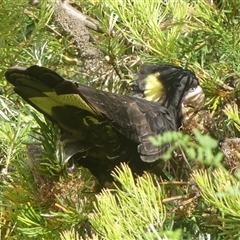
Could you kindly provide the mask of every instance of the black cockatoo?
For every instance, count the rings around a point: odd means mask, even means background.
[[[189,105],[200,108],[204,99],[204,94],[194,73],[189,70],[184,70],[180,67],[165,65],[143,65],[137,77],[133,96],[126,96],[98,90],[78,83],[66,80],[55,72],[45,67],[33,66],[28,68],[18,67],[13,67],[7,70],[5,77],[14,87],[14,91],[51,121],[58,125],[61,130],[61,140],[69,163],[88,168],[98,181],[101,186],[106,186],[113,181],[111,172],[123,162],[127,163],[135,176],[140,175],[146,170],[150,170],[160,159],[161,155],[168,149],[169,145],[153,146],[149,139],[150,135],[154,137],[167,131],[176,131],[180,127],[182,119],[182,105]],[[144,95],[144,99],[136,97],[140,94]]]

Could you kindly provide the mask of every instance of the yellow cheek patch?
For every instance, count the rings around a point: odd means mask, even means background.
[[[145,80],[146,84],[145,85],[145,89],[144,93],[145,95],[145,99],[149,101],[157,101],[164,95],[165,91],[164,87],[160,80],[159,79],[160,73],[154,73],[156,74],[152,74],[146,77]]]

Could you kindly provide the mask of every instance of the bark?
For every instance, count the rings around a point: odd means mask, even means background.
[[[96,47],[94,39],[90,31],[95,31],[99,33],[102,33],[98,26],[99,22],[96,20],[87,16],[82,13],[77,9],[73,7],[66,1],[56,1],[55,6],[54,14],[55,20],[62,28],[65,32],[73,37],[76,47],[79,51],[80,54],[80,58],[83,63],[83,70],[88,76],[93,81],[98,80],[106,82],[110,77],[113,82],[119,78],[116,73],[113,66],[109,65],[105,58],[104,54],[101,50]]]

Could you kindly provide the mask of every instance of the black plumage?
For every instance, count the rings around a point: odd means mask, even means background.
[[[160,65],[161,66],[144,66],[140,72],[135,87],[135,95],[141,92],[146,99],[138,98],[134,96],[125,96],[99,90],[66,80],[53,71],[44,67],[32,66],[29,68],[15,67],[8,69],[5,75],[6,79],[14,86],[14,91],[18,94],[26,101],[53,122],[57,124],[61,130],[62,135],[61,137],[69,163],[88,168],[97,179],[102,186],[108,185],[108,182],[112,182],[112,178],[111,174],[112,170],[122,162],[127,162],[134,174],[141,175],[143,171],[151,169],[158,161],[161,155],[168,149],[169,145],[159,146],[153,146],[149,139],[150,135],[154,137],[167,131],[175,131],[180,127],[182,119],[182,104],[201,105],[203,98],[203,94],[198,81],[194,73],[188,70],[184,70],[180,67]],[[193,101],[192,96],[198,97],[199,101]]]

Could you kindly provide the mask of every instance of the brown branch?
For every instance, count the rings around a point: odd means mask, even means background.
[[[64,2],[59,2],[57,5],[64,9],[65,13],[73,18],[78,21],[86,27],[97,32],[102,33],[103,33],[101,29],[99,29],[98,24],[99,26],[99,22],[95,19],[88,16],[79,11],[70,5],[69,6],[68,1],[62,1]]]
[[[73,7],[69,5],[67,1],[61,2],[63,1],[57,1],[54,6],[54,14],[55,20],[62,28],[66,33],[72,36],[76,47],[79,50],[80,58],[83,63],[83,70],[85,73],[85,75],[89,75],[89,79],[92,79],[92,81],[98,80],[102,80],[104,81],[103,77],[107,71],[108,72],[111,68],[104,58],[104,53],[94,45],[92,40],[93,38],[89,32],[88,28],[93,29],[99,32],[97,25],[97,21],[90,18],[86,16],[82,13]]]
[[[176,196],[168,198],[163,199],[162,202],[162,203],[166,203],[174,201],[184,199],[186,199],[190,196],[188,195],[185,195],[181,196]]]

